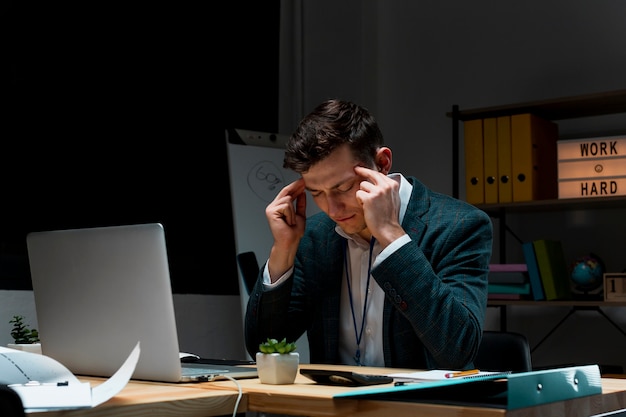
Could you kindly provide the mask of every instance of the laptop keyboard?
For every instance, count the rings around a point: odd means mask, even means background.
[[[230,370],[214,368],[206,367],[191,366],[187,365],[182,365],[182,376],[204,375],[221,374],[228,373]]]

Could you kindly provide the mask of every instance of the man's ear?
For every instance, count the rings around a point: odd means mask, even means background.
[[[386,147],[380,147],[377,151],[375,160],[378,171],[386,175],[391,171],[392,161],[392,153],[390,148]]]

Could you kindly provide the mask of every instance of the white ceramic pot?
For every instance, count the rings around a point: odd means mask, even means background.
[[[25,351],[33,353],[42,354],[42,352],[41,343],[23,344],[8,343],[7,346],[9,348]]]
[[[290,384],[294,383],[297,373],[299,365],[299,352],[292,352],[285,354],[273,353],[265,354],[261,352],[256,352],[256,365],[261,383],[270,384]]]

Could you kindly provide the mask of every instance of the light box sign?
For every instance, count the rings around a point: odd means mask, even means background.
[[[588,138],[576,140],[561,140],[557,142],[559,199],[573,198],[606,197],[626,195],[626,136],[610,136],[606,137]]]

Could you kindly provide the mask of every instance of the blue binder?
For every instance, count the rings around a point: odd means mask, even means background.
[[[336,394],[334,398],[356,397],[372,399],[467,405],[500,408],[511,410],[594,395],[602,393],[601,376],[598,365],[586,365],[516,373],[505,375],[489,375],[479,378],[464,378],[427,382],[420,382],[397,386],[379,386],[362,390],[348,391]]]

